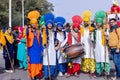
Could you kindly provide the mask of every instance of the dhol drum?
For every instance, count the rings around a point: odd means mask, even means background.
[[[68,58],[72,59],[75,58],[82,56],[86,53],[85,52],[83,44],[79,43],[80,44],[76,44],[66,47],[65,50],[66,55],[67,53]]]

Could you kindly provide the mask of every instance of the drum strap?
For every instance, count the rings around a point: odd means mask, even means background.
[[[77,42],[81,42],[81,36],[80,32],[78,33],[77,34],[77,39],[72,33],[72,35]]]
[[[72,35],[73,37],[77,42],[81,42],[81,36],[80,32],[76,35],[78,35],[78,40],[72,33],[68,33],[68,44],[71,45],[72,43]]]

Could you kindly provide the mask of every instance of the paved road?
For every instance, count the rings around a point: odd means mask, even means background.
[[[4,61],[2,57],[1,50],[0,52],[0,80],[30,80],[28,75],[27,71],[26,71],[15,69],[15,72],[13,73],[8,73],[4,72]],[[67,78],[65,76],[61,77],[57,77],[58,80],[105,80],[104,77],[96,78],[97,79],[93,78],[90,78],[89,75],[86,75],[82,73],[78,76],[80,77],[74,77],[74,76]],[[111,74],[114,75],[115,74],[113,62],[111,60]],[[42,80],[43,80],[43,79],[42,78]]]

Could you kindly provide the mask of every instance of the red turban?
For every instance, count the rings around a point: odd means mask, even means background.
[[[119,13],[120,11],[120,7],[116,5],[113,5],[111,8],[111,13]]]
[[[74,23],[72,27],[74,28],[72,29],[76,28],[80,29],[80,25],[78,23]]]

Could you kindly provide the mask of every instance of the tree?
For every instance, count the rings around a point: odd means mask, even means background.
[[[49,2],[46,0],[24,0],[25,14],[25,23],[27,23],[28,22],[27,15],[29,11],[34,10],[38,10],[39,11],[41,15],[45,14],[45,13],[53,11],[53,5]],[[22,0],[13,0],[15,1],[12,0],[12,26],[18,25],[22,25]],[[3,27],[8,25],[8,24],[9,18],[8,20],[9,16],[8,18],[9,12],[9,0],[0,0],[0,28],[4,28]]]

